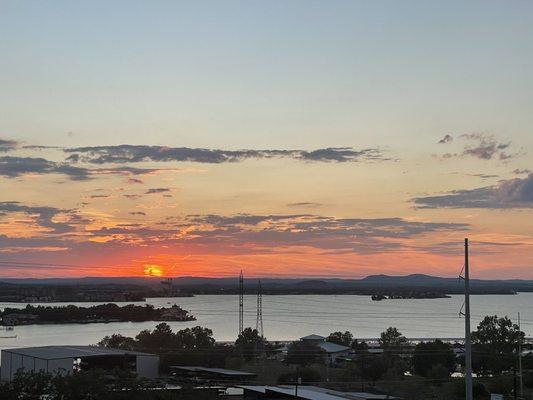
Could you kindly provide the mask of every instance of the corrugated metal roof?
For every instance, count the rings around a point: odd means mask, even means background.
[[[342,392],[320,387],[303,385],[298,387],[298,399],[315,400],[383,400],[388,399],[393,400],[397,398],[384,395],[380,395],[363,392]],[[261,393],[265,393],[269,391],[286,394],[294,396],[296,391],[295,386],[286,385],[280,386],[241,385],[240,386],[243,389]]]
[[[93,346],[81,346],[74,345],[70,346],[51,346],[33,347],[19,348],[3,349],[2,352],[9,352],[25,356],[48,360],[56,359],[77,358],[81,358],[118,355],[152,355],[152,354],[130,351]]]
[[[344,346],[329,342],[322,342],[317,345],[327,353],[334,353],[346,351],[350,350],[350,347]]]
[[[314,334],[313,334],[300,338],[302,340],[325,340],[326,338],[322,336]]]
[[[256,376],[256,374],[248,372],[236,370],[232,370],[220,368],[213,368],[193,366],[170,366],[174,369],[179,369],[194,372],[205,372],[229,376]]]

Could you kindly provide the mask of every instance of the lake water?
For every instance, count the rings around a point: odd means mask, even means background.
[[[457,295],[442,299],[406,299],[373,301],[367,296],[343,295],[283,295],[271,296],[263,295],[263,320],[265,337],[271,340],[285,340],[294,339],[313,333],[325,335],[338,330],[350,330],[356,338],[375,338],[389,326],[396,326],[406,337],[461,337],[464,333],[464,320],[459,315],[464,296]],[[0,349],[15,347],[74,344],[83,345],[96,343],[105,336],[115,333],[134,337],[142,329],[153,329],[158,322],[145,322],[137,323],[121,322],[117,323],[43,325],[15,326],[16,339],[0,339]],[[168,322],[174,330],[200,325],[212,329],[216,339],[220,341],[234,341],[237,335],[238,323],[238,295],[201,295],[189,298],[148,298],[146,303],[159,307],[168,307],[174,303],[195,314],[197,321],[187,322]],[[471,297],[472,321],[473,330],[484,315],[508,316],[516,321],[517,312],[521,312],[522,328],[528,337],[533,335],[533,293],[521,293],[517,295],[477,295]],[[245,296],[245,326],[256,327],[256,296]],[[24,307],[26,304],[0,303],[0,309],[7,307]],[[72,303],[82,307],[101,303]],[[47,303],[46,305],[65,305],[66,303]],[[0,336],[5,336],[6,331],[0,331]]]

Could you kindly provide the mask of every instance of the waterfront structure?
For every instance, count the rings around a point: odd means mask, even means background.
[[[6,349],[1,350],[1,357],[0,380],[6,382],[12,381],[17,371],[32,372],[42,372],[65,375],[94,368],[103,369],[110,369],[117,367],[134,371],[139,377],[154,378],[158,377],[159,361],[159,356],[153,354],[91,346],[45,346],[41,347],[33,347]]]

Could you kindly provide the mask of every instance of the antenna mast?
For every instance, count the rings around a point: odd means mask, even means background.
[[[239,278],[239,331],[239,335],[243,332],[244,328],[244,279],[242,270],[241,270]]]
[[[260,337],[263,337],[264,334],[263,329],[262,307],[262,291],[261,280],[258,281],[257,294],[257,310],[256,329]]]

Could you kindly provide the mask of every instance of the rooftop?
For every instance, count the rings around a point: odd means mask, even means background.
[[[322,336],[314,334],[313,334],[300,338],[300,340],[325,340],[326,338]]]
[[[219,375],[232,376],[242,376],[249,377],[256,376],[256,374],[248,372],[243,371],[226,369],[220,368],[211,368],[195,366],[171,366],[172,369],[176,369],[181,370],[193,372],[205,372]]]
[[[385,399],[396,400],[397,398],[390,396],[379,394],[375,394],[363,392],[344,392],[313,386],[298,386],[298,399],[313,400],[387,400]],[[295,395],[295,386],[286,385],[278,386],[245,385],[244,385],[238,386],[246,390],[253,391],[259,393],[266,393],[267,391],[291,395]]]
[[[15,354],[47,360],[74,358],[85,358],[90,357],[113,356],[138,355],[150,355],[152,354],[145,353],[93,346],[73,345],[71,346],[51,346],[33,347],[19,348],[3,349],[2,351],[9,352]]]
[[[344,346],[329,342],[322,342],[317,345],[327,353],[335,353],[350,350],[350,347]]]

